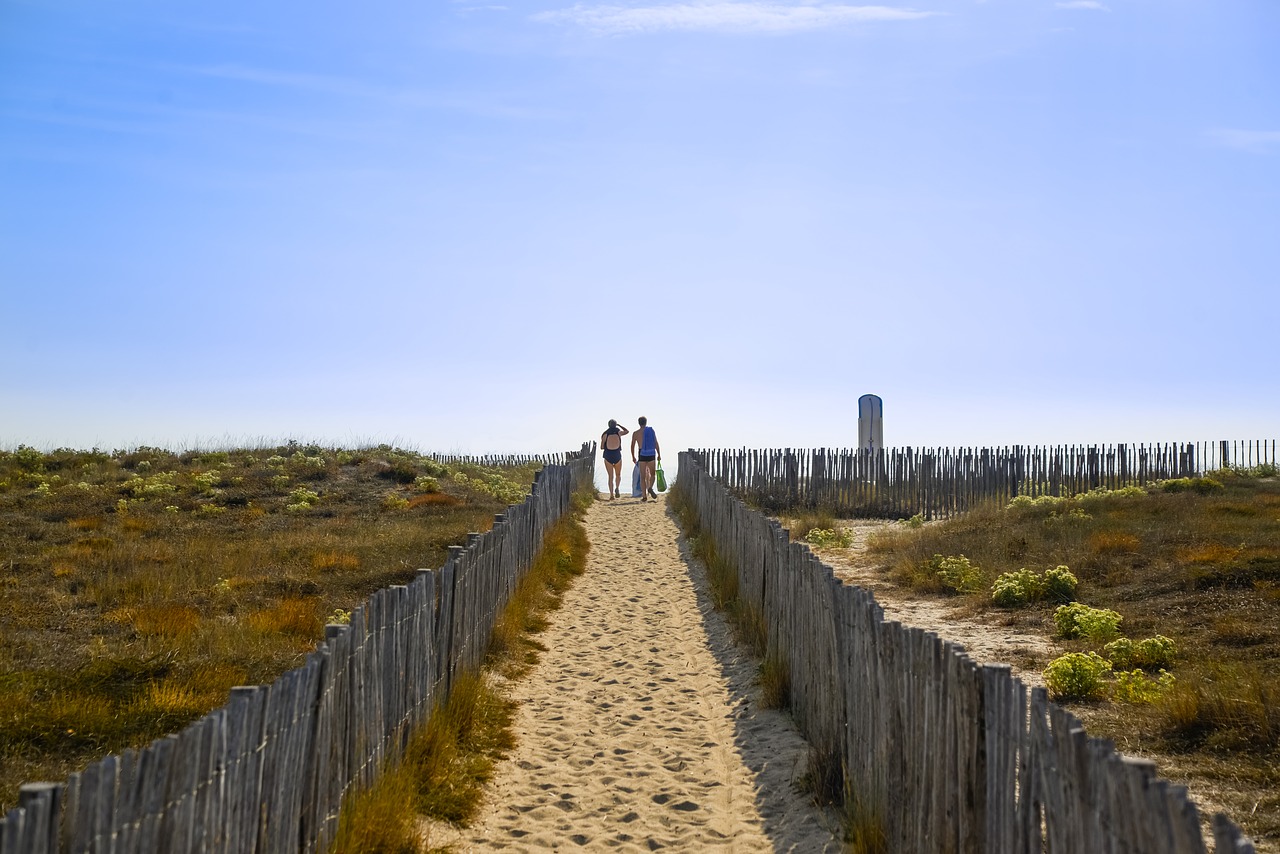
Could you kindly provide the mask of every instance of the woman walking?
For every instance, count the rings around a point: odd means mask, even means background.
[[[608,478],[610,501],[620,496],[622,451],[621,453],[621,436],[629,433],[628,429],[617,424],[616,420],[610,419],[608,423],[608,429],[602,434],[600,444]]]

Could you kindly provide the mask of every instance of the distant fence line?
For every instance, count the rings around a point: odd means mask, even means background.
[[[555,465],[566,465],[577,457],[578,452],[570,452],[535,455],[477,455],[433,453],[428,456],[434,461],[443,464],[457,464],[502,467],[512,467],[537,464],[546,466]]]
[[[333,840],[344,796],[370,785],[386,761],[399,757],[411,730],[425,721],[434,705],[448,696],[456,674],[479,666],[496,617],[541,546],[545,532],[567,511],[572,490],[592,482],[596,446],[591,443],[538,472],[530,496],[498,516],[490,532],[470,535],[467,546],[452,547],[447,562],[437,570],[422,569],[410,584],[380,590],[352,613],[349,625],[328,625],[324,642],[297,668],[270,685],[234,688],[229,702],[179,733],[94,763],[62,784],[40,783],[23,785],[17,806],[0,819],[0,854],[53,854],[57,852],[172,852],[324,852]]]
[[[1196,808],[1184,788],[1156,778],[1153,764],[1119,755],[1109,741],[1088,737],[1079,720],[1049,700],[1044,688],[1027,689],[1004,665],[977,665],[959,647],[929,632],[888,621],[869,590],[844,584],[802,544],[792,543],[782,526],[745,505],[703,468],[698,452],[681,454],[679,489],[688,492],[703,532],[737,568],[740,594],[746,606],[763,614],[768,634],[768,655],[780,657],[790,669],[792,718],[813,747],[839,767],[854,815],[885,832],[886,850],[908,852],[990,852],[994,854],[1092,854],[1107,851],[1195,854],[1206,852]],[[1212,819],[1217,854],[1253,852],[1253,846],[1225,815]]]
[[[1017,495],[1073,494],[1101,487],[1112,488],[1170,478],[1192,476],[1229,466],[1277,465],[1279,458],[1275,439],[1228,442],[1046,446],[1013,446],[992,448],[784,449],[703,449],[695,452],[705,471],[758,506],[768,509],[824,507],[846,516],[898,518],[921,514],[928,518],[946,517],[986,501],[1006,502]]]

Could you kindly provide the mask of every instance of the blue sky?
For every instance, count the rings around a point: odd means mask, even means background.
[[[369,2],[361,3],[0,0],[0,446],[196,446],[296,438],[346,444],[389,440],[431,451],[558,451],[600,434],[606,419],[649,415],[669,454],[688,446],[854,445],[858,395],[882,396],[888,445],[949,445],[1271,438],[1280,433],[1276,332],[1280,306],[1280,5],[1268,0],[919,0],[910,6],[820,2]]]

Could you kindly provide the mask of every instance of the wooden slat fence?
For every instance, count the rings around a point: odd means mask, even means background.
[[[18,805],[0,821],[0,854],[203,852],[315,852],[329,849],[345,795],[369,786],[386,761],[398,759],[410,733],[448,693],[456,674],[479,666],[494,620],[540,547],[547,529],[567,511],[572,490],[592,482],[596,447],[589,444],[538,472],[530,496],[497,517],[491,531],[471,535],[467,547],[455,547],[441,569],[420,571],[410,584],[380,590],[353,612],[349,625],[328,625],[324,642],[297,668],[270,685],[234,688],[229,702],[177,734],[96,762],[63,784],[39,783],[22,786]]]
[[[1118,755],[1110,742],[1089,737],[1077,718],[1049,701],[1044,689],[1028,689],[1004,666],[976,664],[960,647],[928,632],[887,620],[870,591],[841,583],[804,545],[792,542],[777,522],[748,507],[702,467],[700,452],[682,453],[678,488],[689,495],[704,534],[713,540],[719,553],[737,566],[743,604],[764,613],[768,631],[768,655],[782,658],[790,668],[792,717],[811,745],[842,769],[844,787],[858,816],[884,830],[888,850],[906,852],[990,852],[994,854],[1096,854],[1100,852],[1195,854],[1206,851],[1197,812],[1185,789],[1156,778],[1152,764]],[[1212,823],[1217,854],[1253,852],[1253,846],[1226,816],[1217,815]]]
[[[480,455],[431,453],[430,457],[433,461],[443,464],[466,464],[490,467],[512,467],[535,464],[547,466],[554,465],[565,465],[577,458],[578,452],[570,451],[561,453],[530,455],[500,454]]]
[[[1014,446],[987,448],[789,449],[703,449],[695,452],[705,471],[756,506],[769,510],[823,507],[846,517],[901,518],[921,514],[927,518],[942,518],[987,501],[1007,502],[1016,495],[1062,495],[1202,474],[1224,467],[1277,466],[1277,440],[1193,443],[1045,446]]]

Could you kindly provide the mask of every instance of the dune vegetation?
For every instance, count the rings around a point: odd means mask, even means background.
[[[951,595],[963,611],[982,614],[993,623],[1052,637],[1056,657],[1045,663],[1044,677],[1051,694],[1085,722],[1090,734],[1112,738],[1122,752],[1155,758],[1164,774],[1225,810],[1267,850],[1280,850],[1280,479],[1272,466],[1265,466],[1073,496],[1016,499],[1005,507],[986,507],[933,525],[909,519],[870,539],[869,550],[900,582],[921,594]],[[831,525],[830,520],[810,520],[809,526]]]
[[[428,456],[387,446],[347,450],[292,443],[282,446],[178,453],[147,447],[117,452],[61,450],[45,453],[24,447],[0,453],[0,807],[13,806],[21,782],[59,780],[98,757],[169,734],[225,702],[234,685],[267,683],[300,663],[322,638],[325,623],[342,622],[373,590],[410,580],[417,569],[441,566],[449,546],[464,543],[468,532],[489,530],[495,515],[528,493],[537,465],[496,468],[438,463]]]

